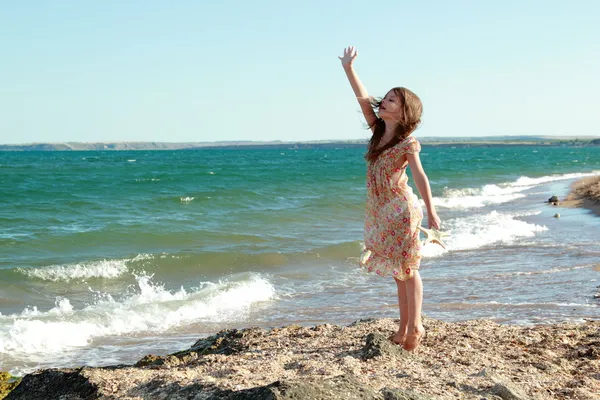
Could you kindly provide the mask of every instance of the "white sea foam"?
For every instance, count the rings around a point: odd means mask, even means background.
[[[446,250],[435,244],[428,244],[424,246],[422,253],[424,257],[433,257],[438,256],[448,251],[471,250],[499,243],[506,244],[512,244],[520,238],[527,237],[532,237],[539,233],[547,230],[547,227],[533,224],[517,219],[522,214],[506,214],[493,211],[490,213],[482,215],[477,215],[445,221],[443,229],[451,235],[444,239],[446,246]]]
[[[193,201],[196,198],[194,197],[180,197],[180,201],[184,203],[188,203]]]
[[[117,278],[124,274],[128,269],[126,263],[132,260],[126,259],[116,259],[114,260],[104,260],[70,264],[60,265],[56,265],[38,268],[18,268],[17,270],[22,273],[31,278],[35,278],[55,282],[61,281],[82,280],[92,278],[97,278],[112,279]],[[133,260],[137,260],[136,256]]]
[[[17,271],[31,278],[39,279],[53,282],[79,280],[83,280],[91,278],[114,279],[119,277],[128,272],[128,264],[131,262],[137,262],[153,258],[153,254],[138,254],[133,258],[127,259],[100,260],[60,265],[55,265],[36,268],[16,268]]]
[[[588,173],[573,173],[557,175],[545,176],[537,178],[531,178],[524,176],[519,178],[515,181],[506,183],[485,185],[480,188],[446,189],[442,197],[436,197],[432,200],[436,206],[455,209],[462,209],[479,208],[484,206],[509,202],[526,196],[523,192],[539,185],[555,181],[564,180],[575,179],[583,177],[599,175],[600,171],[595,171]]]
[[[541,302],[537,303],[531,302],[518,302],[512,303],[493,301],[489,301],[485,302],[477,302],[472,304],[481,305],[496,306],[519,307],[574,307],[597,308],[597,304],[591,303],[569,303],[547,302]]]
[[[594,171],[589,173],[580,173],[558,174],[536,178],[531,178],[524,176],[520,178],[516,181],[509,185],[517,187],[527,186],[531,186],[538,185],[555,181],[574,179],[586,177],[599,175],[600,171]]]
[[[0,316],[0,353],[9,353],[32,361],[43,360],[47,355],[59,353],[76,348],[86,347],[96,338],[119,335],[128,335],[144,332],[159,333],[173,327],[200,321],[234,321],[244,318],[250,306],[257,302],[269,300],[275,296],[275,290],[269,281],[257,274],[245,275],[242,279],[215,283],[205,283],[187,292],[184,288],[170,292],[161,285],[152,282],[152,276],[136,276],[138,286],[134,293],[117,300],[109,295],[100,296],[94,303],[76,310],[67,298],[58,298],[54,308],[43,312],[34,307],[27,308],[18,314]]]
[[[534,216],[539,215],[543,212],[540,210],[533,210],[531,211],[527,211],[523,212],[515,213],[512,214],[513,217],[519,217]]]
[[[464,189],[448,189],[444,192],[444,196],[440,198],[433,198],[434,205],[449,208],[456,208],[460,209],[477,208],[492,204],[499,204],[525,197],[525,195],[520,192],[529,188],[500,187],[502,186],[489,184],[491,185],[486,185],[479,189],[468,188]]]
[[[588,265],[569,267],[560,267],[543,270],[533,271],[521,271],[497,274],[493,276],[496,277],[513,276],[520,275],[526,276],[533,275],[548,274],[552,274],[572,271],[575,270],[592,268],[595,266],[592,264]]]

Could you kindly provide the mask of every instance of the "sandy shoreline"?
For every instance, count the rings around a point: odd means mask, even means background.
[[[190,349],[167,356],[146,356],[133,366],[44,370],[26,376],[18,387],[8,395],[7,399],[97,398],[104,399],[275,399],[410,399],[414,400],[435,399],[568,399],[593,400],[600,391],[600,320],[590,320],[580,324],[555,324],[532,327],[501,325],[485,320],[450,323],[425,317],[424,324],[428,334],[418,352],[408,353],[386,339],[396,328],[397,321],[392,319],[378,319],[358,321],[347,326],[325,324],[312,327],[293,325],[267,330],[256,328],[223,331],[213,337],[198,340]]]
[[[600,216],[600,176],[584,177],[571,185],[571,191],[564,200],[559,203],[560,206],[567,207],[582,207],[590,210],[597,215]]]

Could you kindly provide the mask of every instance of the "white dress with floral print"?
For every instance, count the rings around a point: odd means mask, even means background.
[[[367,194],[364,235],[365,245],[359,264],[369,272],[373,271],[382,276],[390,275],[399,280],[403,281],[412,278],[414,271],[419,269],[421,258],[421,246],[418,227],[422,224],[423,214],[420,202],[407,182],[406,165],[401,165],[403,155],[418,153],[421,149],[419,142],[411,135],[393,147],[380,154],[376,160],[368,163],[367,178]]]

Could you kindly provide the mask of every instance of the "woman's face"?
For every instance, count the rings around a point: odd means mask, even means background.
[[[396,94],[394,90],[390,90],[382,100],[379,109],[379,117],[383,119],[399,120],[400,108],[400,99]]]

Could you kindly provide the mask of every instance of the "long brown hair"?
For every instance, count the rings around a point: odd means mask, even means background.
[[[369,142],[368,149],[365,158],[371,162],[375,160],[384,151],[394,146],[403,140],[416,130],[420,124],[423,110],[422,102],[417,95],[408,89],[401,87],[396,87],[392,89],[400,101],[398,120],[398,125],[395,132],[394,138],[383,146],[379,147],[380,142],[385,132],[385,122],[377,116],[376,121],[368,128],[373,129],[373,134]],[[371,99],[371,104],[377,115],[381,104],[381,99]]]

